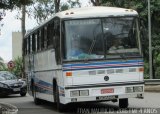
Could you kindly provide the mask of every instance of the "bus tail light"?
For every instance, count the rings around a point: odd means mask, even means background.
[[[72,76],[72,72],[66,72],[66,74],[67,78],[68,76]]]

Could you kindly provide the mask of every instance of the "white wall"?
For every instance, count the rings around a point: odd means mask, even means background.
[[[22,57],[22,36],[21,32],[12,32],[12,58],[13,60],[18,57]]]

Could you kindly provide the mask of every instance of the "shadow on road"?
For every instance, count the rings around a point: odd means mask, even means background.
[[[20,96],[16,95],[0,95],[0,99],[3,98],[17,98],[22,96],[18,95]]]
[[[136,114],[146,114],[146,112],[149,113],[147,112],[152,112],[152,114],[157,114],[158,110],[157,109],[145,108],[134,108],[120,109],[117,105],[113,105],[109,103],[108,104],[106,103],[95,103],[92,102],[88,103],[74,103],[66,105],[64,110],[63,113],[64,114],[107,114],[105,113],[110,114],[129,114],[127,113]],[[53,103],[45,101],[43,101],[41,106],[40,104],[38,108],[36,108],[32,109],[32,113],[19,113],[21,114],[61,114],[57,111],[56,107],[57,106]],[[40,110],[38,111],[42,113],[38,113],[37,112],[37,110]],[[33,101],[32,103],[34,104]],[[30,111],[29,109],[28,111]],[[34,111],[35,109],[35,113]]]
[[[117,106],[104,103],[74,103],[66,105],[63,113],[70,114],[85,114],[100,113],[106,113],[106,112],[108,113],[113,112],[119,110],[119,108]],[[56,105],[53,103],[45,101],[43,101],[41,105],[38,105],[39,107],[32,109],[28,109],[29,110],[27,111],[32,110],[32,113],[35,109],[35,111],[38,110],[41,112],[41,113],[46,111],[46,113],[44,114],[51,114],[51,112],[55,114],[59,114],[59,113],[56,108]],[[20,111],[27,110],[27,109],[23,108],[25,109],[20,109]],[[31,104],[31,102],[29,103],[27,104]],[[35,113],[33,114],[37,114],[39,113]],[[35,104],[32,102],[33,104],[31,105]]]
[[[135,113],[142,114],[148,114],[148,112],[152,112],[152,114],[157,114],[157,112],[160,112],[160,110],[153,108],[145,108],[145,106],[138,106],[130,105],[130,108],[126,109],[121,109],[119,108],[117,103],[105,102],[93,103],[95,102],[91,102],[89,103],[74,103],[66,105],[66,106],[63,113],[68,114],[107,114],[105,113],[112,114],[126,114],[131,113],[131,114]],[[57,106],[53,103],[45,101],[42,101],[41,105],[35,105],[33,101],[33,98],[29,96],[23,97],[22,97],[18,95],[12,95],[4,97],[3,96],[2,102],[7,102],[12,104],[18,107],[19,111],[18,110],[18,114],[61,114],[57,111],[56,107]],[[141,107],[142,108],[137,108],[137,107]]]

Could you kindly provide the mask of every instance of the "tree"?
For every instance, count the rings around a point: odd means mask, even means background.
[[[59,12],[60,8],[59,10],[60,4],[60,0],[54,0],[55,8],[55,13]]]
[[[48,1],[44,0],[35,0],[34,4],[31,6],[30,7],[31,11],[30,9],[31,13],[33,13],[33,17],[37,20],[37,24],[38,22],[39,24],[43,22],[45,20],[46,20],[55,13],[54,7],[55,7],[53,0],[46,0]]]
[[[4,66],[4,61],[0,56],[0,70],[2,70],[5,65]]]
[[[60,0],[59,1],[55,0],[54,1],[53,3],[53,0],[35,0],[34,4],[32,5],[30,9],[32,10],[30,11],[34,14],[33,16],[37,21],[37,23],[41,23],[46,20],[50,17],[54,15],[56,13],[60,11],[62,11],[66,10],[70,8],[77,7],[81,7],[81,5],[79,1],[79,0],[74,1],[70,0],[66,0],[68,1],[64,3],[60,3]],[[33,5],[34,11],[32,8]]]
[[[22,5],[27,5],[33,2],[31,1],[33,0],[1,0],[0,5],[0,9],[6,9],[4,10],[8,9],[12,9],[16,7],[20,7]]]
[[[5,71],[9,71],[16,75],[18,78],[23,78],[23,61],[22,57],[18,57],[14,60],[15,66],[13,69],[7,69],[9,68],[5,66],[2,60],[3,60],[0,56],[0,70]],[[1,63],[1,61],[2,61],[2,62]]]
[[[23,61],[22,57],[18,57],[14,60],[15,66],[12,71],[17,77],[22,78],[23,78]]]
[[[26,10],[25,9],[26,5],[29,5],[34,2],[31,0],[1,0],[2,2],[0,4],[0,9],[5,9],[3,10],[11,9],[11,10],[15,8],[23,9],[22,10],[22,19],[21,17],[22,25],[22,29],[21,27],[22,31],[22,35],[24,38],[25,30],[25,12]]]
[[[69,5],[68,9],[71,8],[77,7],[81,7],[81,4],[79,0],[71,1],[73,0],[68,0],[68,7]]]
[[[22,38],[24,38],[26,31],[25,27],[26,13],[26,6],[24,5],[22,5],[22,12],[21,25],[22,34]]]

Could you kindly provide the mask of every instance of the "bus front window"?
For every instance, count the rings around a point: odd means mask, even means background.
[[[65,25],[64,56],[64,60],[70,60],[68,61],[77,60],[86,60],[105,59],[123,59],[123,58],[127,59],[127,57],[140,57],[140,43],[138,33],[138,25],[137,18],[133,17],[106,17],[108,18],[91,19],[75,20],[71,20],[65,21]]]
[[[122,55],[126,57],[131,57],[140,55],[139,51],[138,38],[138,30],[137,19],[134,17],[115,17],[113,18],[107,18],[103,19],[103,24],[104,38],[106,42],[105,41],[106,53],[106,58],[118,58]]]
[[[104,58],[104,54],[103,41],[102,33],[101,20],[99,19],[84,19],[82,20],[73,20],[65,21],[65,54],[64,56],[65,60],[78,60],[95,59],[100,59]]]

